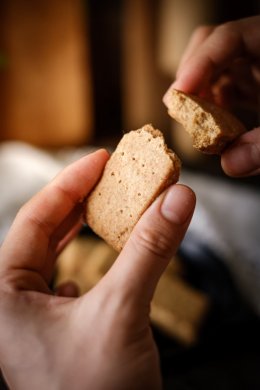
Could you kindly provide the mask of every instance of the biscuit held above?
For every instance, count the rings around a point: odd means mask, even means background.
[[[93,231],[101,237],[116,250],[120,251],[126,242],[133,228],[143,213],[162,191],[172,184],[178,181],[181,165],[180,161],[174,152],[167,148],[162,134],[159,130],[155,130],[151,125],[146,125],[140,129],[135,130],[125,134],[107,163],[102,176],[99,182],[86,200],[86,221]]]
[[[199,150],[204,153],[211,154],[220,154],[224,148],[246,130],[244,126],[234,115],[213,103],[199,97],[173,89],[168,91],[164,99],[169,115],[182,125],[192,138],[194,148]]]

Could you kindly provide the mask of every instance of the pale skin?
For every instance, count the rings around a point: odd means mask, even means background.
[[[0,365],[5,378],[11,389],[76,389],[106,390],[129,389],[161,389],[162,383],[158,353],[151,332],[149,314],[150,303],[158,280],[181,242],[191,220],[195,205],[195,196],[191,189],[182,185],[173,185],[158,198],[144,214],[134,229],[129,240],[106,276],[88,293],[76,299],[73,285],[60,287],[60,295],[55,295],[48,287],[53,273],[57,256],[77,233],[82,225],[82,202],[98,180],[109,157],[106,151],[101,150],[80,160],[67,168],[20,210],[0,250]],[[216,27],[203,27],[195,32],[182,59],[173,87],[188,92],[204,95],[224,105],[237,98],[239,105],[246,101],[254,108],[259,91],[260,16]],[[221,160],[223,168],[227,174],[235,176],[255,175],[260,173],[260,127],[243,135],[223,153]],[[232,92],[236,86],[236,95]]]
[[[195,205],[195,195],[188,187],[181,185],[173,185],[160,196],[144,214],[136,226],[129,240],[108,273],[91,291],[80,297],[74,297],[73,286],[68,285],[59,289],[63,296],[54,294],[48,287],[53,273],[56,257],[81,228],[82,207],[81,203],[98,180],[109,157],[104,149],[83,158],[67,168],[48,185],[31,199],[19,212],[0,250],[0,365],[4,376],[11,389],[89,389],[93,390],[98,389],[160,389],[162,385],[158,353],[151,331],[149,317],[150,304],[158,279],[177,249],[186,231],[192,216]]]
[[[181,60],[178,68],[175,81],[171,87],[187,92],[203,96],[217,103],[230,109],[244,107],[259,113],[260,71],[260,15],[231,22],[218,26],[203,26],[196,29],[190,40]],[[256,175],[260,173],[260,126],[240,136],[221,156],[222,169],[230,176],[239,177]]]

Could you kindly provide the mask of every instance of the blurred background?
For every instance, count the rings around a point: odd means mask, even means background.
[[[258,339],[260,303],[259,276],[260,230],[259,178],[238,180],[228,179],[221,171],[218,158],[205,156],[195,152],[184,132],[170,119],[162,102],[162,97],[172,82],[182,53],[194,29],[201,24],[214,24],[258,14],[260,10],[259,0],[240,2],[232,0],[38,0],[0,0],[0,11],[0,244],[4,238],[19,207],[66,165],[101,145],[113,150],[123,133],[150,123],[163,132],[169,145],[178,153],[183,162],[182,181],[194,188],[198,198],[198,207],[193,223],[174,265],[169,270],[158,290],[152,311],[152,321],[161,356],[165,388],[184,389],[260,389],[258,369],[260,360]],[[57,280],[76,279],[83,293],[99,280],[117,256],[85,227],[78,241],[64,254],[57,271]],[[259,124],[259,113],[239,112],[248,129]],[[86,266],[86,273],[78,272]],[[79,273],[85,277],[79,280]],[[91,259],[86,260],[91,251]]]
[[[161,101],[163,95],[172,81],[181,55],[194,28],[200,24],[214,24],[259,13],[259,0],[250,0],[239,4],[233,0],[194,0],[120,0],[98,1],[67,0],[41,1],[19,0],[8,1],[2,0],[0,7],[0,43],[1,111],[0,134],[1,140],[20,140],[42,147],[56,147],[85,145],[95,143],[113,143],[121,136],[123,131],[138,128],[149,121],[169,135],[171,122]]]

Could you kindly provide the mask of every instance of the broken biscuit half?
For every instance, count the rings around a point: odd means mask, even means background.
[[[247,130],[242,123],[232,114],[221,107],[200,97],[185,93],[176,89],[172,89],[167,92],[164,101],[170,116],[181,124],[188,133],[191,136],[194,148],[204,153],[211,154],[220,154],[228,144],[237,138],[241,134]]]

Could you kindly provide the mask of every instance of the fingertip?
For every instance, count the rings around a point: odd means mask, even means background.
[[[245,143],[241,144],[235,144],[234,146],[230,146],[221,156],[221,164],[222,168],[227,175],[232,177],[236,177],[251,176],[259,173],[260,167],[260,150],[256,144],[250,143]]]
[[[92,153],[87,155],[88,156],[84,156],[87,157],[92,156],[92,158],[98,158],[98,159],[102,158],[104,160],[108,160],[110,158],[110,154],[108,150],[104,148],[101,148]]]
[[[223,152],[221,156],[221,166],[224,172],[227,176],[234,177],[236,176],[233,170],[233,166],[232,161],[230,161],[229,157],[229,153],[227,152]]]
[[[177,184],[170,187],[167,191],[163,199],[161,206],[161,212],[164,218],[173,223],[177,225],[181,225],[186,223],[190,219],[192,214],[193,214],[196,202],[196,196],[192,189],[184,185],[180,184]]]

